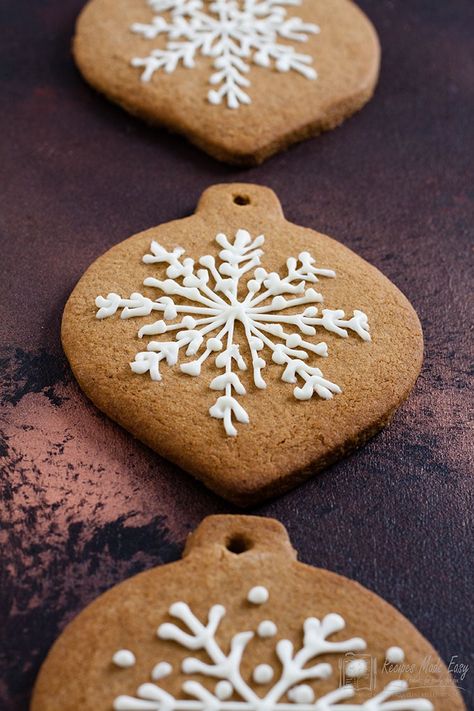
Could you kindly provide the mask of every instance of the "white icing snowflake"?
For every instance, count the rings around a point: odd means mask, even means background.
[[[334,670],[329,662],[315,663],[317,656],[366,650],[366,641],[357,637],[341,641],[331,641],[330,637],[345,628],[345,620],[338,614],[328,614],[321,620],[314,618],[306,619],[303,626],[303,644],[299,650],[295,650],[292,641],[282,638],[275,644],[275,653],[278,660],[279,673],[271,688],[261,695],[244,679],[240,670],[245,650],[255,634],[251,631],[237,632],[230,641],[229,651],[225,651],[216,637],[219,625],[227,610],[220,604],[212,606],[209,611],[207,623],[202,623],[185,602],[176,602],[169,609],[170,615],[180,621],[183,627],[170,623],[161,624],[156,635],[163,640],[170,640],[194,652],[202,650],[211,663],[192,657],[183,658],[180,670],[186,675],[203,675],[207,681],[206,686],[194,679],[185,680],[180,686],[185,698],[176,698],[157,684],[145,683],[138,688],[136,697],[122,695],[116,698],[113,705],[114,711],[433,711],[433,705],[428,700],[419,698],[393,699],[408,690],[408,684],[402,680],[392,681],[379,693],[363,703],[341,703],[354,698],[356,691],[352,685],[345,685],[317,698],[311,685],[306,683],[329,678]],[[267,684],[274,675],[274,669],[269,664],[259,664],[255,668],[252,676],[256,684]],[[208,683],[211,679],[218,680],[212,691]]]
[[[149,342],[145,351],[138,352],[130,368],[137,374],[149,373],[152,380],[161,381],[160,362],[165,360],[170,367],[177,364],[181,350],[196,359],[180,364],[181,371],[191,376],[199,376],[203,364],[212,357],[217,368],[225,371],[210,382],[210,389],[224,392],[209,410],[210,415],[223,420],[227,435],[235,436],[237,432],[232,420],[247,424],[250,417],[234,395],[244,396],[246,391],[237,371],[246,371],[247,364],[235,339],[236,325],[240,324],[252,363],[254,385],[260,389],[267,388],[262,372],[267,365],[260,352],[267,347],[273,362],[283,367],[281,378],[284,382],[295,384],[294,395],[298,400],[308,400],[315,394],[324,399],[331,399],[342,388],[323,377],[321,370],[307,362],[309,356],[327,357],[328,349],[326,342],[314,343],[304,340],[303,336],[314,337],[318,326],[346,338],[350,329],[365,341],[370,341],[367,315],[356,309],[351,318],[346,318],[343,310],[323,309],[320,316],[316,307],[307,305],[323,302],[322,295],[307,285],[318,282],[318,276],[335,277],[335,271],[316,267],[315,261],[307,251],[287,260],[287,275],[282,278],[275,272],[269,273],[260,265],[264,235],[252,239],[247,230],[237,230],[233,244],[224,233],[216,236],[221,264],[217,266],[214,256],[208,255],[199,258],[199,267],[196,271],[194,259],[182,257],[185,251],[179,246],[170,252],[153,240],[150,253],[142,258],[146,264],[166,263],[166,280],[148,277],[142,283],[166,294],[154,300],[135,292],[127,299],[115,293],[96,297],[97,318],[104,319],[122,308],[121,319],[147,316],[156,311],[163,313],[164,318],[143,326],[138,331],[139,337],[176,333],[174,340]],[[241,283],[242,276],[253,270],[253,276],[245,284]],[[166,323],[177,319],[179,315],[184,317],[176,323]],[[178,297],[179,303],[171,297]]]
[[[147,0],[155,13],[167,13],[167,18],[159,14],[154,16],[150,24],[134,23],[130,30],[152,40],[164,34],[167,39],[165,48],[153,49],[147,57],[136,57],[132,59],[132,66],[143,68],[142,81],[149,82],[156,70],[162,69],[168,73],[174,72],[178,65],[188,68],[193,68],[199,55],[212,58],[215,72],[210,76],[209,83],[217,88],[208,91],[208,101],[213,104],[220,104],[224,99],[232,110],[252,101],[244,89],[251,85],[247,76],[251,62],[265,68],[273,67],[280,72],[295,71],[310,79],[316,79],[318,73],[311,67],[312,57],[298,52],[292,47],[279,41],[306,42],[309,34],[319,33],[318,26],[304,21],[297,17],[288,17],[285,7],[301,5],[301,0]]]

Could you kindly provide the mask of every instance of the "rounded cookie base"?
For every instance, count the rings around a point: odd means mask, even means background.
[[[321,30],[320,34],[310,36],[305,44],[296,43],[298,49],[311,55],[319,77],[311,81],[293,71],[284,73],[252,65],[248,76],[252,85],[247,89],[252,103],[230,110],[225,104],[213,105],[207,100],[209,77],[213,70],[211,58],[199,57],[194,68],[188,69],[180,66],[172,73],[157,71],[148,83],[140,81],[140,69],[130,66],[133,56],[146,56],[154,47],[164,47],[166,40],[161,36],[152,41],[143,39],[129,30],[134,22],[150,23],[153,13],[143,0],[90,0],[78,19],[73,48],[76,63],[87,82],[112,101],[150,124],[162,125],[171,131],[186,136],[192,143],[219,160],[239,165],[256,165],[292,144],[336,127],[364,106],[374,93],[380,66],[380,47],[376,32],[368,19],[351,0],[312,0],[297,6],[297,14],[306,22],[318,24]]]
[[[278,199],[270,189],[250,184],[228,184],[209,188],[202,197],[195,215],[145,231],[119,244],[94,262],[78,283],[65,308],[62,326],[62,345],[81,388],[100,409],[150,447],[196,477],[224,497],[243,507],[282,493],[354,450],[385,425],[416,383],[424,353],[421,327],[414,309],[400,291],[374,267],[331,238],[285,221]],[[328,380],[339,385],[343,392],[328,400],[314,396],[304,403],[295,398],[292,385],[281,380],[282,368],[272,361],[270,352],[264,356],[269,365],[265,370],[266,389],[257,389],[248,373],[243,375],[246,391],[243,404],[249,416],[250,424],[239,424],[237,437],[226,436],[222,421],[208,415],[217,395],[207,386],[219,372],[211,358],[204,364],[199,378],[183,374],[178,367],[163,366],[162,382],[132,372],[129,365],[146,345],[137,336],[137,329],[151,319],[95,318],[95,297],[117,292],[125,296],[141,289],[145,277],[165,274],[160,264],[152,272],[142,259],[154,239],[170,250],[180,244],[195,261],[205,254],[216,254],[215,236],[223,231],[232,238],[241,227],[254,236],[265,233],[263,264],[266,270],[279,272],[289,257],[308,250],[316,259],[318,265],[336,270],[336,277],[317,284],[324,297],[324,308],[340,308],[350,315],[356,308],[368,314],[372,337],[369,344],[354,334],[346,338],[321,330],[316,337],[327,342],[329,357],[315,362]],[[153,299],[160,295],[151,290],[143,292]],[[244,196],[248,202],[242,205],[235,199]],[[242,333],[237,340],[245,348]]]

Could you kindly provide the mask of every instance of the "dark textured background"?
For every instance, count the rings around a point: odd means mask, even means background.
[[[218,164],[179,138],[146,127],[100,97],[84,84],[72,63],[69,46],[81,0],[2,0],[0,72],[3,108],[0,114],[2,207],[0,252],[2,304],[0,331],[3,381],[0,425],[2,432],[0,614],[1,651],[0,708],[4,711],[26,710],[34,676],[49,647],[68,620],[106,588],[139,570],[178,558],[186,535],[206,514],[234,510],[106,419],[86,401],[70,375],[59,341],[60,317],[66,298],[85,268],[108,247],[144,228],[191,213],[202,190],[214,182],[238,180],[261,182],[277,190],[289,220],[332,234],[384,271],[410,298],[421,317],[426,337],[426,363],[415,390],[390,427],[358,453],[291,493],[253,511],[279,518],[287,527],[302,560],[351,576],[392,602],[418,626],[448,662],[452,656],[472,667],[461,685],[470,708],[474,709],[473,604],[473,455],[468,427],[468,366],[472,315],[468,301],[473,224],[474,64],[473,54],[474,4],[471,0],[365,0],[361,3],[379,30],[384,52],[380,84],[373,103],[338,130],[301,145],[253,170],[238,170]]]

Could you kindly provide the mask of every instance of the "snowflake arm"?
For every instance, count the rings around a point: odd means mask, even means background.
[[[238,345],[233,344],[234,321],[232,319],[229,325],[227,345],[226,350],[217,356],[215,363],[218,368],[225,367],[225,373],[213,379],[209,387],[214,390],[225,390],[225,395],[218,398],[216,402],[209,410],[210,415],[218,419],[223,419],[226,433],[231,436],[237,436],[237,431],[232,422],[233,415],[238,422],[245,424],[249,424],[249,418],[247,413],[232,394],[233,389],[238,395],[245,395],[246,391],[237,374],[232,370],[233,364],[232,360],[235,360],[240,370],[246,370],[246,364],[240,353]]]
[[[149,5],[156,14],[149,23],[132,23],[130,30],[148,40],[153,40],[161,36],[166,36],[166,47],[152,49],[147,57],[134,57],[131,61],[132,66],[142,69],[141,81],[149,82],[156,71],[162,70],[172,74],[180,65],[189,69],[194,68],[198,55],[211,58],[213,70],[208,82],[214,87],[208,91],[208,101],[212,104],[220,104],[225,101],[229,108],[236,109],[242,104],[251,104],[251,98],[246,91],[250,86],[249,74],[251,62],[266,69],[273,68],[280,72],[295,71],[311,81],[318,77],[312,65],[312,57],[296,51],[288,42],[306,43],[311,35],[320,31],[317,25],[305,22],[297,17],[288,17],[286,8],[299,6],[302,0],[214,0],[207,5],[200,0],[149,0]],[[169,18],[162,17],[162,13],[169,13]]]
[[[208,410],[211,416],[222,420],[227,434],[234,437],[237,433],[235,422],[247,424],[250,417],[237,398],[247,395],[242,376],[248,368],[236,339],[236,327],[242,328],[250,358],[254,384],[259,390],[267,387],[262,372],[268,366],[261,353],[266,347],[273,362],[283,367],[281,380],[295,385],[294,396],[299,400],[308,400],[315,394],[324,399],[329,399],[343,391],[339,386],[324,378],[322,371],[309,362],[310,357],[328,357],[328,345],[323,341],[314,343],[309,339],[316,335],[318,327],[346,339],[351,331],[367,342],[371,341],[367,316],[357,309],[348,319],[342,310],[323,309],[320,316],[315,304],[323,301],[323,296],[312,287],[321,278],[336,278],[333,270],[319,267],[307,251],[287,260],[287,275],[281,278],[275,271],[270,273],[260,266],[263,253],[264,236],[251,237],[245,229],[237,230],[233,241],[220,232],[217,236],[220,265],[212,255],[203,255],[196,264],[180,247],[168,250],[153,240],[149,252],[142,259],[148,265],[166,265],[166,279],[151,276],[144,278],[143,284],[164,294],[154,300],[135,291],[126,299],[115,293],[96,297],[97,315],[99,320],[113,316],[120,310],[120,319],[147,317],[157,312],[161,318],[138,328],[138,338],[168,335],[168,340],[149,340],[145,350],[138,352],[130,365],[133,372],[139,374],[148,373],[153,381],[162,380],[160,366],[163,360],[171,367],[177,364],[182,354],[195,359],[180,364],[180,371],[191,376],[199,376],[205,362],[210,358],[221,373],[211,380],[209,388],[222,393]]]
[[[415,698],[399,700],[393,700],[394,697],[406,692],[409,688],[407,683],[402,680],[394,680],[387,685],[380,693],[365,702],[358,704],[340,704],[340,702],[354,697],[355,691],[352,685],[346,685],[321,697],[312,707],[312,711],[434,711],[434,707],[430,701],[420,698]]]
[[[243,654],[247,645],[254,635],[249,631],[237,633],[232,639],[230,653],[226,655],[214,637],[220,622],[226,613],[225,608],[221,605],[214,605],[209,612],[208,624],[204,626],[192,612],[186,603],[179,602],[171,606],[170,614],[183,622],[189,629],[191,634],[185,632],[171,622],[160,626],[157,633],[161,639],[170,639],[175,641],[189,649],[195,650],[204,649],[212,662],[211,666],[195,658],[187,658],[183,661],[182,670],[185,674],[200,673],[223,679],[228,679],[241,696],[248,702],[258,702],[258,697],[248,684],[241,678],[240,667]]]
[[[355,704],[346,702],[356,696],[353,685],[345,685],[315,699],[311,687],[305,687],[309,694],[304,702],[290,694],[302,680],[328,679],[333,669],[329,663],[317,663],[310,667],[306,666],[322,654],[364,650],[366,642],[358,637],[333,643],[329,638],[346,627],[343,618],[337,614],[328,614],[321,621],[310,617],[304,622],[303,646],[295,653],[291,642],[284,638],[276,644],[276,654],[281,663],[281,671],[278,680],[264,696],[260,697],[243,678],[240,670],[243,656],[254,635],[251,631],[240,632],[231,637],[229,653],[225,653],[216,638],[218,627],[226,612],[222,605],[214,605],[209,611],[207,625],[201,622],[185,602],[176,602],[168,612],[185,626],[186,630],[172,623],[163,623],[156,632],[160,639],[173,641],[187,649],[205,651],[211,663],[192,657],[184,658],[181,669],[184,674],[199,674],[207,678],[216,678],[226,685],[225,694],[216,686],[214,692],[196,680],[185,680],[181,689],[189,698],[177,699],[156,684],[144,683],[137,689],[137,697],[118,696],[113,703],[114,711],[433,711],[433,705],[426,699],[394,699],[408,690],[408,684],[402,680],[392,681],[380,692],[367,701]],[[286,693],[291,702],[282,700]],[[234,694],[239,700],[230,699]]]
[[[286,639],[280,640],[276,647],[276,653],[282,665],[282,671],[281,678],[267,694],[265,701],[275,705],[292,686],[308,679],[324,679],[329,677],[332,672],[331,664],[317,664],[308,668],[306,665],[321,654],[338,652],[359,651],[366,648],[366,642],[360,638],[356,638],[339,642],[332,642],[326,638],[345,628],[345,622],[341,616],[336,614],[329,614],[321,621],[316,618],[309,618],[304,621],[304,642],[302,647],[295,655],[292,643]]]

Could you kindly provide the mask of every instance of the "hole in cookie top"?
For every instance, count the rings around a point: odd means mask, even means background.
[[[253,543],[242,535],[236,534],[229,539],[226,543],[226,548],[232,553],[236,554],[240,554],[244,553],[253,547]]]
[[[244,195],[240,195],[240,194],[234,196],[233,200],[236,205],[242,206],[249,205],[251,201],[249,196]]]

